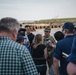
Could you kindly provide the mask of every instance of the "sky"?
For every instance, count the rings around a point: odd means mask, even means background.
[[[76,0],[0,0],[0,19],[4,17],[12,17],[17,19],[21,21],[24,20],[40,20],[45,19],[60,18],[71,18],[76,17]]]

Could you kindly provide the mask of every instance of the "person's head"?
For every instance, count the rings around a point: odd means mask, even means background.
[[[50,36],[51,28],[47,27],[44,29],[44,31],[45,37],[49,37]]]
[[[25,36],[25,30],[26,29],[22,28],[18,30],[18,36]]]
[[[62,31],[64,35],[69,34],[73,34],[74,32],[74,27],[73,23],[69,22],[67,22],[63,25],[62,30]]]
[[[42,42],[42,35],[41,34],[37,34],[34,39],[34,42],[37,44]]]
[[[57,41],[58,41],[64,38],[64,34],[60,31],[56,31],[58,32],[54,33],[54,36]]]
[[[16,42],[21,43],[19,44],[24,44],[24,37],[22,36],[18,36],[16,40]]]
[[[29,25],[26,25],[25,27],[27,35],[28,34],[30,34],[31,30]]]
[[[20,28],[22,28],[22,24],[20,24]]]
[[[8,17],[4,17],[6,18],[2,18],[0,21],[0,36],[7,36],[11,38],[12,40],[16,40],[17,35],[19,27],[19,23],[16,19]]]

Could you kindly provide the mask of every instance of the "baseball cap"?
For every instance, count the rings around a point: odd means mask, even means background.
[[[47,31],[51,31],[51,28],[47,27],[43,30],[46,32]]]
[[[74,28],[74,26],[72,22],[66,22],[65,24],[64,22],[63,29],[73,30]]]
[[[24,40],[24,37],[22,36],[17,36],[17,37],[16,41],[20,41]]]

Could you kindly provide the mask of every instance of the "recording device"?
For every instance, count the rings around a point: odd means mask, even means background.
[[[67,57],[69,57],[69,55],[63,52],[62,53],[63,55]]]
[[[47,43],[51,43],[50,39],[49,41],[48,39]]]
[[[47,44],[51,42],[52,41],[47,38],[46,41]]]

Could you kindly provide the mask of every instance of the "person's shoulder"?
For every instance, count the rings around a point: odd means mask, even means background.
[[[54,37],[50,35],[49,39],[55,44],[56,44],[55,38]]]
[[[49,38],[50,39],[54,39],[54,37],[50,35]]]
[[[57,43],[61,43],[65,40],[63,39],[62,39],[57,42]]]
[[[43,44],[42,44],[45,48],[47,46]]]
[[[67,38],[71,39],[75,37],[74,35],[68,35],[64,38],[67,39],[69,39]]]
[[[51,38],[54,38],[52,37],[54,36],[50,35]]]
[[[46,47],[46,45],[42,44],[41,43],[38,47],[38,48],[43,49],[47,48]]]
[[[22,51],[26,50],[24,51],[28,51],[27,47],[25,47],[25,46],[14,41],[12,41],[12,43],[11,47],[16,50]]]
[[[46,45],[42,44],[41,45],[41,46],[46,47]]]
[[[29,36],[36,36],[32,33],[30,33]]]
[[[29,33],[33,36],[36,36],[32,33]]]
[[[63,42],[67,42],[67,40],[68,40],[72,41],[70,40],[74,38],[74,36],[67,36],[63,38],[62,41]]]

